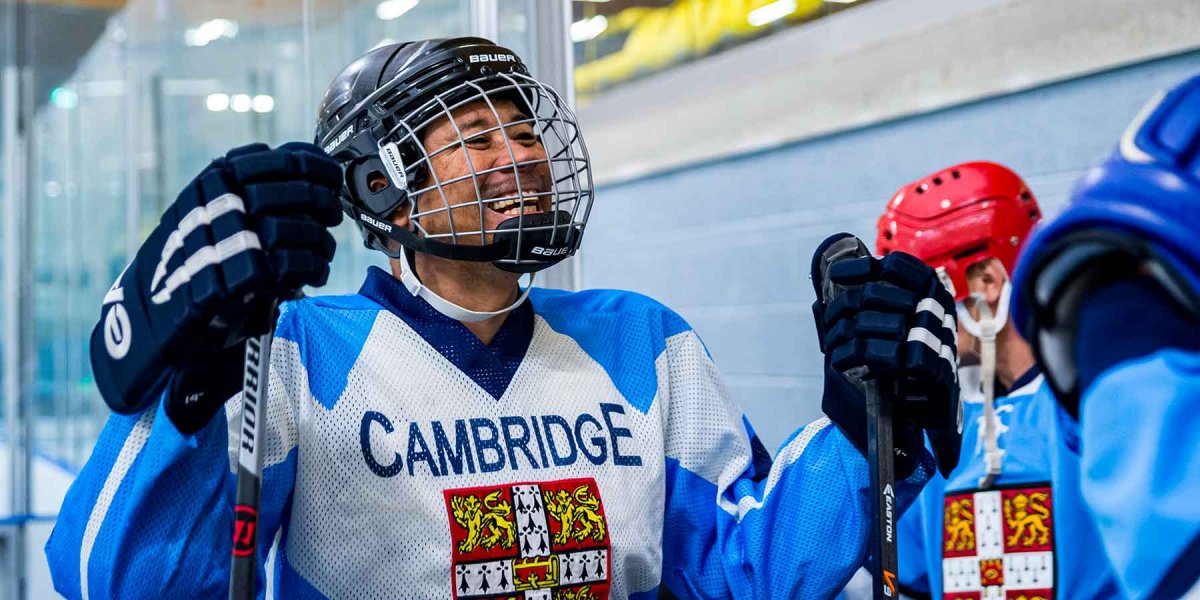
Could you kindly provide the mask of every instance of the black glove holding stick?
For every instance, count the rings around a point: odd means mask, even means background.
[[[871,257],[864,243],[846,232],[825,239],[814,254],[811,276],[818,299],[813,308],[821,349],[825,356],[825,379],[822,409],[860,451],[867,452],[866,380],[875,382],[883,402],[890,403],[894,418],[895,476],[906,479],[918,465],[923,447],[922,432],[928,435],[939,470],[946,477],[957,464],[961,445],[961,412],[957,379],[957,331],[953,299],[932,269],[911,255],[897,252],[881,258]]]
[[[942,473],[948,474],[957,462],[961,441],[953,300],[931,269],[912,256],[900,253],[875,260],[860,240],[848,234],[837,234],[821,244],[813,257],[812,276],[817,298],[813,308],[822,350],[826,354],[823,409],[868,459],[872,510],[876,524],[869,547],[875,600],[898,597],[895,478],[907,479],[915,470],[923,453],[921,430],[929,431]]]

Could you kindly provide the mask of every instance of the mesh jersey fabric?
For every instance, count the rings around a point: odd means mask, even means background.
[[[1121,598],[1114,572],[1099,542],[1099,533],[1084,504],[1080,488],[1080,457],[1071,449],[1076,443],[1075,436],[1040,373],[995,400],[999,447],[1005,451],[1001,473],[989,488],[981,489],[979,483],[986,472],[982,433],[984,413],[981,397],[963,403],[963,443],[959,465],[947,480],[936,474],[898,525],[899,576],[902,590],[914,597],[951,598],[992,597],[1005,585],[1012,589],[1042,589],[1046,582],[1057,598]],[[1021,548],[1024,532],[1012,539],[1020,525],[1020,510],[1034,518],[1024,520],[1032,527],[1035,522],[1049,530],[1045,544],[1034,543]],[[1003,575],[989,580],[978,568],[964,573],[963,564],[979,565],[981,560],[995,559],[1004,553]],[[1012,503],[1020,493],[1031,501],[1026,509]],[[1032,500],[1038,492],[1048,495],[1044,500]],[[1049,509],[1044,517],[1034,505]]]
[[[272,353],[260,529],[260,563],[277,531],[281,540],[274,570],[278,598],[655,598],[663,586],[679,597],[820,598],[835,595],[864,559],[869,522],[867,461],[825,418],[799,429],[771,459],[729,394],[701,340],[681,317],[648,298],[624,291],[535,291],[492,346],[470,345],[464,325],[442,317],[383,270],[372,268],[359,295],[308,298],[283,305]],[[226,419],[183,437],[156,406],[139,415],[110,417],[92,456],[70,490],[46,550],[57,591],[70,598],[221,597],[226,594],[232,526],[234,446],[240,396],[225,405]],[[898,505],[907,507],[933,471],[932,457],[925,456],[918,471],[898,485]]]

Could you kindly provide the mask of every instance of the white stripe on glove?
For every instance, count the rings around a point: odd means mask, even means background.
[[[167,263],[175,252],[183,248],[185,239],[188,235],[201,226],[209,225],[218,218],[231,212],[245,213],[244,203],[241,197],[231,193],[226,193],[214,199],[205,206],[199,206],[191,210],[179,223],[176,228],[168,237],[163,248],[160,261],[155,270],[151,285],[151,291],[155,290],[166,275]]]

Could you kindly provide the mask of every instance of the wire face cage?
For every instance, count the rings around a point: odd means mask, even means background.
[[[593,185],[588,154],[573,113],[558,93],[522,72],[490,73],[466,81],[432,97],[414,110],[404,110],[410,117],[396,120],[378,141],[378,151],[391,184],[406,191],[408,215],[415,233],[425,239],[454,245],[505,245],[507,250],[495,263],[500,268],[521,272],[536,271],[575,253],[592,207]],[[386,94],[377,105],[381,113],[392,112]]]

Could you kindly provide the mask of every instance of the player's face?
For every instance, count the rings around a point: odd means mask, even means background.
[[[1001,263],[995,259],[988,259],[969,268],[966,273],[968,288],[971,295],[962,302],[971,316],[977,323],[982,317],[981,302],[978,298],[979,294],[988,302],[993,314],[997,310],[1004,285],[1008,280],[1006,271]],[[979,362],[980,341],[968,333],[960,322],[958,327],[959,331],[959,361],[964,364],[974,364]]]
[[[991,258],[971,266],[966,273],[968,288],[971,295],[966,301],[972,317],[978,320],[980,316],[980,311],[975,298],[982,296],[986,300],[993,311],[997,310],[1004,286],[1009,281],[1007,272],[1002,264],[996,258]]]
[[[464,105],[453,113],[453,121],[444,117],[430,126],[422,142],[431,157],[431,168],[439,182],[463,179],[423,193],[416,199],[419,213],[451,207],[420,218],[421,225],[431,234],[451,233],[462,234],[473,231],[475,235],[459,235],[457,243],[478,245],[484,242],[478,231],[495,230],[501,222],[520,215],[551,210],[552,197],[546,193],[551,191],[551,174],[544,147],[525,111],[509,100],[493,99],[491,107],[484,99]],[[420,187],[431,185],[433,176]],[[484,201],[481,215],[479,199]],[[485,241],[490,242],[492,235],[488,234]],[[472,167],[477,176],[471,177]]]

